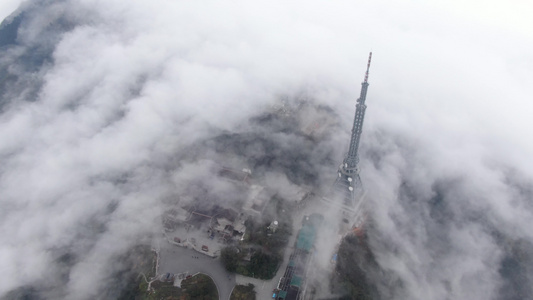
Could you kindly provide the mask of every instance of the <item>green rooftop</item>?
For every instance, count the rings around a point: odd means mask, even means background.
[[[298,235],[297,239],[296,248],[305,250],[309,252],[313,246],[316,235],[316,229],[313,227],[306,225],[301,228]]]
[[[290,260],[288,266],[293,267],[295,266],[295,261],[294,260]]]
[[[293,276],[290,284],[292,286],[300,287],[302,282],[302,277],[298,276]]]

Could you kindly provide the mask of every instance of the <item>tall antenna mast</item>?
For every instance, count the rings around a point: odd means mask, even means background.
[[[362,185],[359,174],[359,164],[358,148],[360,143],[366,107],[365,102],[369,84],[368,81],[370,65],[371,64],[372,52],[370,52],[368,60],[367,67],[359,98],[357,100],[354,120],[348,152],[338,170],[338,176],[333,187],[335,190],[340,191],[343,196],[343,204],[349,207],[356,207],[358,202],[356,198],[356,193],[362,192]]]

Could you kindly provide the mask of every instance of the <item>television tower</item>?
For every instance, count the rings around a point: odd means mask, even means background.
[[[357,101],[354,121],[352,131],[350,144],[348,152],[342,163],[339,167],[338,176],[333,185],[332,192],[337,196],[335,201],[342,200],[341,206],[350,215],[350,219],[355,217],[355,215],[359,215],[361,200],[357,198],[363,191],[359,173],[359,162],[358,149],[360,142],[365,112],[366,108],[365,102],[369,84],[368,82],[369,70],[372,56],[372,52],[370,52],[366,71],[359,98]],[[350,220],[350,222],[355,222],[358,220]]]

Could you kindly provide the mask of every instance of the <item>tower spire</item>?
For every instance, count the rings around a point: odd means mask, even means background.
[[[371,65],[372,52],[370,52],[368,60],[367,69],[365,75],[364,83],[365,82],[369,81],[368,80],[369,73],[370,63]]]
[[[337,192],[341,192],[343,200],[343,205],[354,210],[357,206],[358,202],[356,198],[356,193],[362,191],[362,185],[360,180],[358,162],[359,164],[358,148],[360,143],[366,107],[365,101],[369,84],[368,81],[370,65],[371,64],[372,52],[370,52],[366,71],[359,98],[357,100],[354,120],[348,152],[338,170],[338,177],[335,182],[333,188]]]

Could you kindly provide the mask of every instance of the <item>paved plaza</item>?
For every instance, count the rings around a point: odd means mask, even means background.
[[[159,254],[158,271],[159,274],[171,273],[176,274],[187,272],[191,275],[198,273],[202,273],[211,277],[214,281],[217,287],[219,294],[220,300],[228,300],[232,290],[235,285],[235,275],[227,272],[219,259],[204,255],[195,250],[174,245],[169,243],[164,239],[160,244]]]

